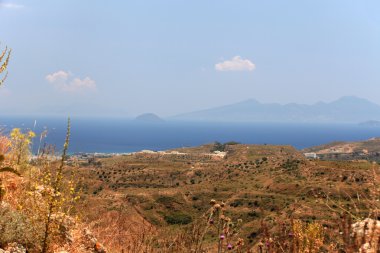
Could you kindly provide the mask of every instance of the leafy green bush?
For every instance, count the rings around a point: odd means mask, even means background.
[[[281,167],[289,171],[296,170],[298,170],[300,162],[299,160],[295,160],[287,159],[287,161],[281,165]]]
[[[184,225],[188,224],[192,222],[192,217],[189,215],[185,213],[179,212],[175,212],[164,216],[165,221],[169,224],[171,225],[178,224]]]
[[[224,143],[225,144],[216,141],[210,151],[212,152],[216,151],[220,151],[221,152],[226,151],[226,147],[229,145],[236,145],[240,144],[239,142],[231,141]]]
[[[161,196],[157,198],[156,202],[165,206],[169,208],[170,207],[175,203],[179,203],[178,202],[174,197],[170,196]]]
[[[223,144],[219,142],[215,142],[213,147],[212,147],[210,151],[212,152],[217,151],[223,152],[225,149],[225,144]]]
[[[243,206],[244,204],[243,200],[239,199],[234,200],[232,203],[230,203],[231,208],[232,207],[234,207]]]

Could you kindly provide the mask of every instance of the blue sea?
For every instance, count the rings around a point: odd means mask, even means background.
[[[119,119],[101,119],[79,118],[73,117],[71,121],[71,139],[69,149],[70,153],[82,152],[95,153],[127,153],[145,149],[154,150],[164,150],[182,147],[195,146],[216,141],[222,142],[235,141],[247,144],[270,144],[291,145],[299,149],[327,143],[334,141],[351,141],[364,140],[374,137],[380,137],[380,127],[368,127],[355,124],[333,124],[259,123],[217,123],[183,122],[145,123],[133,120]],[[55,145],[58,151],[62,149],[65,137],[67,120],[64,118],[0,117],[0,128],[6,133],[15,127],[34,130],[38,134],[47,129],[48,135],[44,142]],[[34,139],[34,151],[39,144],[39,136]]]

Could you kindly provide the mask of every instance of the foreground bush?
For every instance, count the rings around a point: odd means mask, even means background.
[[[26,246],[26,247],[33,248],[36,242],[35,239],[35,234],[34,234],[28,219],[24,214],[18,211],[11,208],[10,206],[3,202],[4,203],[0,203],[0,248],[6,246],[7,244],[16,242]]]
[[[62,155],[60,161],[56,161],[54,156],[47,151],[42,153],[32,166],[29,162],[31,153],[31,140],[35,135],[31,131],[24,133],[19,129],[14,129],[11,133],[10,140],[3,136],[1,139],[3,144],[0,148],[5,153],[0,155],[0,172],[5,173],[11,172],[17,177],[21,177],[23,180],[14,181],[14,187],[18,190],[12,194],[14,195],[8,196],[0,178],[0,199],[1,203],[0,230],[2,232],[0,236],[0,245],[3,246],[12,242],[20,244],[27,248],[31,252],[51,252],[51,244],[64,244],[66,235],[61,229],[67,230],[71,228],[65,225],[70,218],[75,202],[78,198],[75,182],[72,177],[68,177],[64,175],[64,170],[70,134],[70,120],[68,124],[67,134]],[[4,197],[7,202],[4,202]]]

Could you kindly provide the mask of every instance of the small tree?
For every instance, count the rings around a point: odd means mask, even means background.
[[[19,165],[27,161],[31,153],[31,148],[32,140],[35,136],[35,134],[33,131],[29,131],[26,133],[22,133],[21,129],[19,128],[14,128],[11,132],[10,136],[11,138],[11,143],[12,153],[13,159],[17,165]]]

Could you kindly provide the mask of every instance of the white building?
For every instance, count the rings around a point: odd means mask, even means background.
[[[304,153],[304,155],[306,158],[317,159],[318,157],[316,153],[310,152],[312,153]]]

